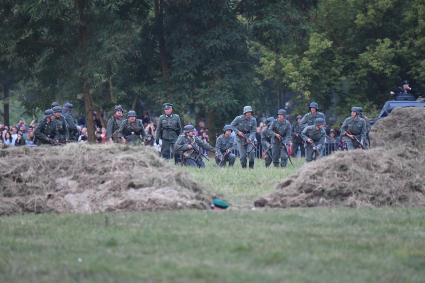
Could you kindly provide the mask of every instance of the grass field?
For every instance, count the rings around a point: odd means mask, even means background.
[[[273,191],[275,184],[293,169],[267,169],[260,166],[253,171],[237,168],[233,171],[217,168],[210,165],[206,170],[188,169],[197,180],[204,183],[212,192],[223,194],[233,205],[233,209],[228,211],[189,211],[150,213],[116,213],[89,215],[22,215],[0,218],[0,282],[263,282],[425,282],[425,209],[349,209],[345,208],[329,209],[320,208],[277,210],[251,210],[252,200],[265,193]]]

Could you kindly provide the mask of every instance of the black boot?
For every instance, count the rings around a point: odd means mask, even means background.
[[[254,161],[250,161],[249,164],[249,168],[252,169],[254,168]]]

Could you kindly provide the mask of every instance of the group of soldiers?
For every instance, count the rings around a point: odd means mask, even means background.
[[[252,106],[243,106],[243,113],[235,118],[229,125],[225,125],[222,134],[217,138],[215,148],[195,135],[195,127],[189,124],[183,127],[179,115],[173,113],[173,105],[166,102],[163,106],[163,113],[159,118],[155,135],[155,142],[158,146],[161,140],[161,156],[166,159],[175,159],[176,162],[186,166],[204,167],[204,151],[215,151],[215,160],[217,165],[221,167],[234,165],[236,158],[234,148],[238,150],[242,168],[254,168],[257,145],[257,121],[253,114]],[[302,117],[298,115],[294,130],[287,117],[286,109],[278,109],[276,117],[270,117],[266,119],[266,126],[261,132],[261,143],[263,150],[263,155],[267,168],[272,162],[275,167],[286,167],[289,159],[291,161],[288,149],[299,146],[305,149],[306,162],[310,162],[320,157],[324,145],[326,134],[325,130],[326,118],[324,114],[318,111],[319,107],[315,101],[309,104],[309,112]],[[37,144],[59,144],[76,140],[78,133],[75,121],[72,115],[72,103],[65,103],[62,108],[58,105],[52,105],[52,108],[45,111],[45,115],[35,132]],[[108,121],[106,130],[107,140],[111,142],[135,144],[141,144],[146,137],[144,126],[142,120],[136,118],[136,111],[129,110],[125,119],[123,106],[117,105],[114,109],[114,114]],[[368,124],[362,116],[362,107],[352,107],[351,116],[346,119],[342,126],[341,136],[348,150],[367,147],[367,140]]]

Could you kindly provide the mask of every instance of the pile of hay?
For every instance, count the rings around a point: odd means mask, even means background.
[[[26,212],[61,212],[90,213],[110,211],[126,211],[167,210],[188,208],[205,209],[209,207],[210,196],[206,193],[200,185],[190,179],[187,174],[180,172],[157,156],[150,148],[119,145],[92,145],[70,144],[62,147],[17,148],[0,151],[0,215],[5,215]]]
[[[327,157],[305,165],[296,173],[278,185],[276,192],[255,201],[255,207],[300,207],[323,206],[371,207],[390,206],[410,207],[425,206],[425,181],[424,177],[425,167],[425,132],[421,124],[425,119],[425,108],[401,108],[393,111],[390,116],[377,122],[371,132],[371,142],[374,148],[368,151],[358,150],[347,152],[339,152]]]

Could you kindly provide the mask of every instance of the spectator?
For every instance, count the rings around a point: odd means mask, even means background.
[[[87,133],[87,128],[85,127],[83,127],[81,131],[81,133],[78,139],[78,142],[87,142],[88,138]]]
[[[23,137],[21,132],[18,132],[17,135],[17,137],[14,144],[16,146],[22,146],[26,144],[25,139]]]
[[[142,121],[145,128],[145,130],[148,125],[149,124],[151,123],[151,119],[149,113],[150,112],[145,111],[142,116]]]
[[[156,128],[154,123],[152,122],[154,121],[150,121],[146,126],[145,128],[146,138],[144,144],[146,145],[153,146],[154,142],[154,135]]]
[[[14,144],[12,142],[12,137],[9,131],[6,131],[3,138],[3,144],[6,146],[14,146]]]

